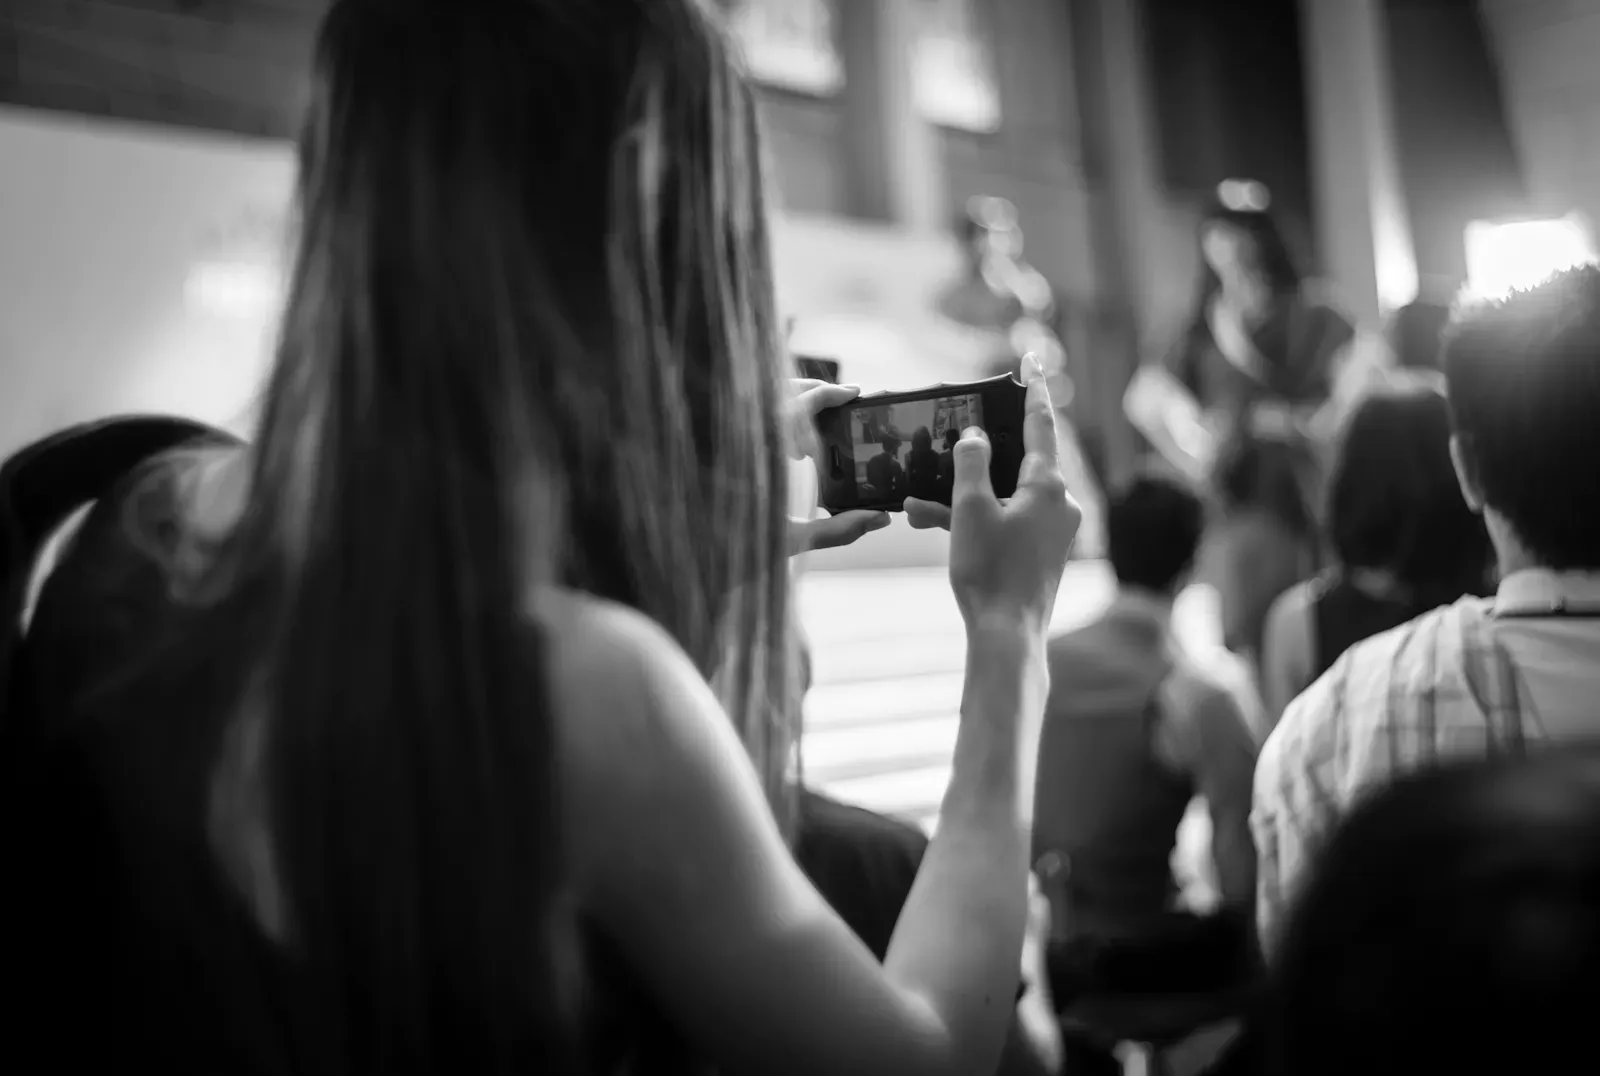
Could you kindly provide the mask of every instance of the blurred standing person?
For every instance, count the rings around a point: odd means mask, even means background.
[[[1231,181],[1220,186],[1199,227],[1201,274],[1194,309],[1178,340],[1159,361],[1147,365],[1135,378],[1124,401],[1129,418],[1168,462],[1211,493],[1221,511],[1213,529],[1209,569],[1220,592],[1225,643],[1234,651],[1256,661],[1268,608],[1277,595],[1313,571],[1319,558],[1314,517],[1322,443],[1326,442],[1347,389],[1357,331],[1347,316],[1324,298],[1300,267],[1259,183]]]
[[[1325,531],[1335,563],[1325,574],[1291,587],[1276,600],[1267,619],[1262,665],[1264,697],[1273,720],[1351,645],[1464,596],[1491,594],[1489,579],[1493,554],[1483,522],[1464,502],[1451,460],[1449,405],[1441,388],[1419,374],[1408,384],[1398,384],[1367,396],[1351,415],[1339,442],[1329,479]]]
[[[1075,387],[1060,334],[1060,310],[1051,283],[1022,257],[1024,241],[1014,204],[1003,198],[983,196],[970,199],[957,224],[967,271],[941,298],[940,311],[958,323],[992,332],[996,336],[987,374],[1018,373],[1023,357],[1033,353],[1045,367],[1057,410],[1058,452],[1067,482],[1084,515],[1074,552],[1081,556],[1101,556],[1104,539],[1104,509],[1100,478],[1103,470],[1086,450],[1072,417]]]

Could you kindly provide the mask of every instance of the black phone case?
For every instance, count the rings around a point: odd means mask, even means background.
[[[818,380],[834,384],[840,383],[840,364],[837,360],[808,356],[797,356],[795,360],[800,377]]]
[[[817,415],[818,452],[816,458],[820,504],[832,514],[855,509],[890,511],[903,511],[905,497],[888,498],[859,495],[850,414],[857,409],[969,395],[979,395],[983,412],[981,424],[991,443],[990,478],[997,496],[1003,498],[1014,493],[1024,452],[1022,432],[1027,388],[1009,373],[974,382],[938,385],[906,392],[884,392],[862,396],[844,405],[824,410]],[[928,499],[948,504],[951,498],[947,486]]]

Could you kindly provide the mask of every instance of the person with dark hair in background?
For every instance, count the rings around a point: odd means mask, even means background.
[[[1063,956],[1068,952],[1121,946],[1126,951],[1146,949],[1139,963],[1155,969],[1140,982],[1119,984],[1122,992],[1159,993],[1219,988],[1236,984],[1251,966],[1250,913],[1255,887],[1254,853],[1248,825],[1251,781],[1257,746],[1240,700],[1183,649],[1172,628],[1172,604],[1189,577],[1204,531],[1204,511],[1198,496],[1176,481],[1143,477],[1112,497],[1108,507],[1108,549],[1118,588],[1112,606],[1099,620],[1050,641],[1051,690],[1041,735],[1034,801],[1034,858],[1067,864],[1059,886],[1051,887]],[[1212,819],[1212,853],[1222,909],[1218,916],[1198,917],[1182,912],[1171,863],[1179,826],[1196,796],[1205,799]],[[1104,1044],[1067,1040],[1068,1071],[1119,1071]],[[1092,972],[1079,989],[1096,990]]]
[[[1443,344],[1443,335],[1450,321],[1451,309],[1445,304],[1419,299],[1402,307],[1391,316],[1387,330],[1388,345],[1398,369],[1439,371],[1441,367],[1440,357]]]
[[[1592,746],[1540,753],[1528,759],[1500,758],[1446,766],[1407,776],[1355,806],[1321,851],[1291,912],[1278,949],[1259,1033],[1271,1076],[1410,1076],[1420,1073],[1550,1073],[1584,1068],[1595,1051],[1591,1014],[1600,986],[1600,755]]]
[[[337,0],[324,16],[299,150],[297,247],[259,431],[248,449],[161,455],[100,501],[42,589],[24,646],[38,728],[6,800],[7,930],[11,1049],[66,1071],[467,1074],[684,1072],[972,1074],[991,1070],[1002,1052],[1026,926],[1029,858],[1018,795],[1045,693],[1044,639],[1077,518],[1055,458],[1054,411],[1042,371],[1029,371],[1019,492],[1001,505],[989,482],[991,447],[975,429],[957,445],[949,578],[969,643],[959,739],[943,814],[882,964],[829,907],[792,858],[797,691],[787,495],[797,413],[849,402],[856,389],[814,385],[796,393],[774,309],[756,96],[712,7],[694,0],[414,0],[406,5]]]
[[[1319,502],[1319,453],[1332,427],[1354,355],[1355,327],[1305,275],[1258,183],[1233,181],[1223,184],[1200,222],[1201,275],[1193,310],[1179,338],[1160,361],[1146,365],[1131,383],[1124,403],[1130,419],[1164,459],[1215,497],[1221,510],[1207,567],[1219,589],[1225,645],[1258,662],[1268,607],[1280,593],[1315,570],[1318,558],[1314,505]]]
[[[1263,655],[1263,690],[1270,718],[1275,719],[1351,645],[1467,595],[1487,595],[1493,554],[1483,522],[1464,502],[1451,460],[1449,406],[1442,390],[1427,379],[1418,378],[1373,391],[1355,407],[1338,442],[1327,491],[1325,532],[1337,565],[1319,577],[1296,585],[1279,597],[1268,617]]]
[[[902,443],[896,436],[886,435],[880,441],[881,452],[869,459],[867,466],[867,478],[877,498],[884,501],[901,501],[907,494],[906,472],[898,458]]]
[[[939,474],[940,458],[933,446],[933,435],[927,426],[916,428],[912,436],[911,448],[906,461],[906,487],[908,496],[925,500],[937,500],[940,489]]]
[[[1357,797],[1403,773],[1453,757],[1515,752],[1532,743],[1572,741],[1600,733],[1600,453],[1600,268],[1587,266],[1561,273],[1540,286],[1465,310],[1447,335],[1444,357],[1452,422],[1451,455],[1466,505],[1483,517],[1496,557],[1500,583],[1492,599],[1464,598],[1355,645],[1290,705],[1265,745],[1256,771],[1253,825],[1260,864],[1258,914],[1263,942],[1270,947],[1287,908],[1326,836]]]

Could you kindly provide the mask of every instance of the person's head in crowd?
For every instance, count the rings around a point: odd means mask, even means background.
[[[1343,568],[1391,572],[1397,583],[1427,606],[1486,591],[1493,555],[1483,524],[1463,499],[1450,456],[1450,413],[1444,392],[1421,376],[1376,388],[1359,402],[1343,426],[1329,478],[1325,528],[1332,550]]]
[[[1291,294],[1299,290],[1305,273],[1281,223],[1270,208],[1270,195],[1261,184],[1250,180],[1231,180],[1221,183],[1203,209],[1198,229],[1201,266],[1196,318],[1203,317],[1218,294],[1225,289],[1258,288],[1272,296]]]
[[[902,447],[899,439],[891,435],[886,435],[881,439],[880,444],[883,454],[892,458],[897,457]]]
[[[1440,366],[1443,334],[1451,319],[1451,307],[1446,304],[1419,299],[1402,307],[1393,314],[1387,327],[1388,344],[1396,365],[1403,369],[1437,370]]]
[[[1558,1071],[1594,1050],[1592,1027],[1586,1016],[1600,987],[1600,756],[1585,747],[1434,769],[1387,787],[1354,810],[1325,845],[1292,914],[1275,961],[1268,1027],[1275,1072],[1296,1076]]]
[[[960,432],[956,427],[951,427],[945,431],[943,442],[943,449],[946,451],[952,451],[960,439]]]
[[[1560,571],[1600,569],[1600,425],[1594,418],[1600,414],[1600,268],[1592,265],[1568,270],[1533,288],[1465,309],[1445,335],[1444,363],[1454,430],[1452,449],[1466,501],[1484,515],[1504,574],[1532,566]]]
[[[913,432],[912,441],[912,452],[925,453],[933,450],[933,438],[930,430],[926,425],[918,428]]]
[[[715,681],[775,799],[781,796],[795,711],[788,632],[786,370],[774,308],[755,99],[709,6],[692,0],[337,1],[325,16],[299,148],[297,238],[280,341],[256,443],[250,508],[231,541],[228,569],[271,609],[242,612],[272,711],[274,837],[301,941],[332,980],[389,968],[369,1009],[402,1037],[426,1025],[432,999],[445,990],[481,1033],[462,1047],[488,1072],[525,1045],[562,990],[551,980],[560,871],[555,734],[541,661],[530,649],[530,604],[552,581],[634,607],[662,625]],[[442,805],[417,829],[417,800]],[[516,999],[514,1010],[476,1011],[495,1000]],[[350,774],[360,774],[360,806],[349,795]]]
[[[1174,596],[1187,582],[1197,556],[1205,524],[1205,508],[1197,495],[1179,482],[1160,476],[1150,475],[1137,478],[1110,498],[1106,520],[1108,556],[1120,587],[1169,597]]]

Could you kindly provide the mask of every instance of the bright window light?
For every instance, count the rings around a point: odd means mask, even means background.
[[[1496,298],[1537,285],[1555,273],[1596,260],[1594,247],[1584,222],[1571,216],[1559,219],[1508,221],[1501,222],[1481,221],[1471,223],[1466,229],[1465,238],[1469,290],[1478,298]]]

